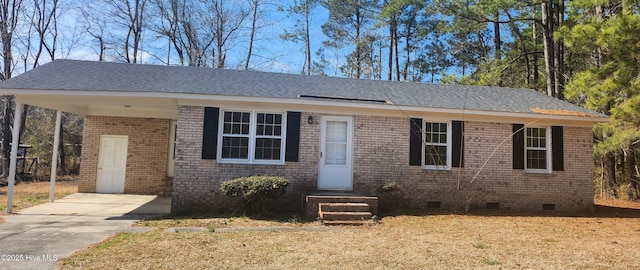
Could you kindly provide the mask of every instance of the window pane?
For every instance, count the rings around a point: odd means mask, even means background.
[[[327,142],[325,146],[326,147],[326,151],[325,164],[332,165],[346,165],[347,147],[347,143],[333,143]]]
[[[224,112],[223,134],[242,134],[249,135],[249,125],[250,113],[246,112]]]
[[[526,159],[527,169],[539,169],[543,170],[547,169],[547,164],[548,162],[546,145],[547,147],[546,128],[527,128],[526,149]]]
[[[445,166],[446,164],[447,158],[446,154],[447,150],[446,146],[425,146],[425,165],[434,165]]]
[[[261,136],[281,136],[282,122],[281,124],[282,114],[272,114],[258,113],[258,119],[257,126],[256,135]]]
[[[326,142],[328,143],[333,142],[337,142],[346,143],[347,141],[347,122],[342,121],[344,122],[327,121],[326,124]]]
[[[426,133],[425,136],[425,143],[430,143],[434,142],[432,138],[432,134],[430,133]]]
[[[222,158],[241,159],[248,159],[248,144],[249,140],[248,138],[228,137],[223,137],[222,148]]]
[[[256,143],[255,160],[280,160],[281,139],[260,138],[256,139]]]
[[[440,123],[439,126],[439,131],[443,133],[446,133],[447,129],[447,123]]]
[[[546,152],[545,150],[527,150],[527,169],[547,169],[547,165]]]
[[[281,160],[282,138],[282,114],[268,113],[237,112],[229,111],[225,111],[223,116],[222,133],[221,158],[227,159],[260,160]]]
[[[424,165],[431,166],[446,166],[447,162],[447,139],[448,125],[447,123],[443,123],[425,122],[425,127],[424,138],[425,142]]]

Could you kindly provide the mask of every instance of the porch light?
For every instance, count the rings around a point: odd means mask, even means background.
[[[314,117],[310,116],[308,118],[308,124],[313,124],[313,118]]]

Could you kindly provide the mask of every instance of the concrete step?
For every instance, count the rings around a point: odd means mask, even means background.
[[[322,223],[327,226],[359,226],[366,225],[375,224],[374,221],[370,220],[323,220]]]
[[[339,220],[343,221],[348,220],[348,221],[359,220],[367,220],[371,219],[373,213],[369,212],[327,212],[321,211],[320,213],[320,217],[322,220],[329,221],[335,221]]]
[[[329,193],[325,192],[323,193],[311,194],[305,196],[305,216],[308,218],[314,218],[318,217],[319,210],[319,204],[323,204],[344,203],[356,203],[360,204],[365,203],[369,205],[369,209],[364,211],[372,212],[375,216],[377,214],[378,206],[378,198],[376,197],[363,196],[355,194],[345,194]],[[334,211],[341,211],[341,209],[338,209]]]
[[[320,203],[319,206],[319,211],[322,212],[369,212],[370,208],[369,204],[365,203]]]

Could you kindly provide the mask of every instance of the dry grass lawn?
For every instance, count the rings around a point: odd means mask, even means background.
[[[20,182],[14,186],[13,204],[13,210],[15,211],[36,205],[48,202],[49,194],[50,182]],[[73,179],[57,179],[55,190],[55,198],[58,199],[73,193],[77,193],[77,184]],[[8,188],[7,186],[0,186],[0,222],[4,221],[1,216],[6,215],[7,192]]]
[[[390,269],[475,269],[479,268],[512,269],[516,268],[535,269],[640,269],[640,203],[596,200],[599,205],[595,213],[579,217],[559,216],[511,215],[495,212],[480,213],[472,215],[454,215],[443,213],[432,213],[425,215],[400,215],[383,217],[379,225],[363,227],[342,227],[340,231],[311,231],[187,232],[169,233],[159,229],[149,233],[121,233],[95,246],[62,260],[61,269]],[[302,225],[239,218],[175,219],[143,222],[139,224],[163,227],[193,225],[215,228],[231,226],[260,226],[277,224],[291,226],[314,226],[316,222]]]

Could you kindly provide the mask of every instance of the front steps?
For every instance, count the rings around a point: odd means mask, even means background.
[[[378,198],[353,194],[341,193],[320,193],[306,196],[305,205],[305,216],[310,219],[318,218],[326,225],[359,225],[371,223],[373,216],[377,215],[378,205]]]
[[[319,203],[319,217],[323,224],[328,225],[363,225],[371,222],[373,214],[369,211],[370,206],[366,203]]]

